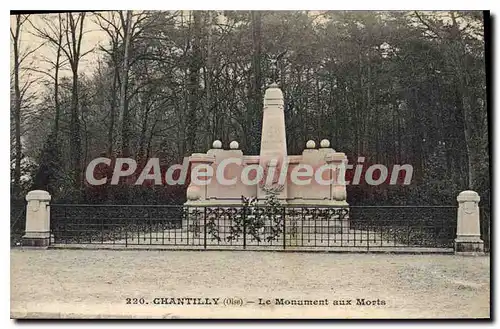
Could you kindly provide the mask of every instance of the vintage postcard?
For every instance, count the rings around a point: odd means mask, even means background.
[[[13,319],[55,318],[96,319],[108,318],[133,319],[385,319],[490,318],[490,230],[491,198],[488,95],[490,19],[488,11],[351,11],[118,10],[75,12],[10,12],[10,97],[11,182],[10,209],[11,269],[10,314]]]

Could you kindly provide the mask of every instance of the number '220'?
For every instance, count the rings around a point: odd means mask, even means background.
[[[144,298],[126,298],[126,304],[144,304],[146,303]]]

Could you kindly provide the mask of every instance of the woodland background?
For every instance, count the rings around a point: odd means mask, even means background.
[[[142,163],[149,157],[160,157],[165,166],[179,163],[192,152],[206,152],[213,140],[220,139],[225,146],[236,139],[245,154],[259,154],[263,92],[271,80],[273,58],[279,57],[277,75],[285,97],[285,116],[289,154],[301,154],[307,140],[329,139],[334,149],[346,153],[351,163],[356,164],[358,156],[365,156],[365,162],[388,165],[410,163],[414,168],[413,183],[408,186],[348,186],[348,202],[359,205],[455,205],[458,192],[471,188],[481,194],[481,204],[488,205],[490,197],[490,178],[485,59],[484,21],[482,12],[406,12],[210,11],[115,11],[101,12],[11,15],[11,199],[20,201],[30,189],[48,189],[56,202],[105,203],[181,204],[185,196],[185,186],[115,186],[89,187],[83,182],[86,163],[99,156],[113,157],[130,156]],[[84,49],[90,25],[106,35],[106,41],[91,49]],[[99,57],[92,69],[81,69],[89,53]],[[26,42],[26,33],[36,37],[41,43]],[[51,49],[50,54],[38,54],[42,45]]]

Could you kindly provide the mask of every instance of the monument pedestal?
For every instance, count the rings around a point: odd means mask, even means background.
[[[48,192],[41,190],[35,190],[29,192],[26,196],[27,205],[26,218],[26,225],[25,234],[22,238],[22,246],[41,247],[48,247],[51,239],[50,228],[50,215],[49,202],[52,198]]]
[[[458,195],[457,200],[459,204],[457,220],[457,236],[455,240],[455,253],[465,255],[472,254],[472,255],[484,253],[484,243],[481,238],[480,229],[480,217],[478,204],[480,200],[479,195],[473,191],[463,191]]]

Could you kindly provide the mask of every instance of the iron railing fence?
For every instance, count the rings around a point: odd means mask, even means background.
[[[411,246],[453,248],[454,240],[456,233],[457,206],[355,206],[350,208],[351,218],[351,226],[358,229],[372,231],[376,234],[391,240],[400,244]]]
[[[382,248],[396,251],[409,248],[424,249],[452,250],[456,229],[457,206],[361,206],[337,207],[305,206],[301,207],[289,206],[272,207],[264,206],[210,206],[202,207],[167,205],[106,205],[52,204],[50,207],[52,240],[57,244],[94,244],[131,246],[136,245],[168,246],[181,248],[214,249],[313,249],[330,250],[339,249],[374,250]]]
[[[484,250],[489,253],[490,251],[491,244],[490,243],[491,221],[490,223],[491,215],[491,211],[490,207],[480,207],[480,221],[481,237],[484,243]]]

